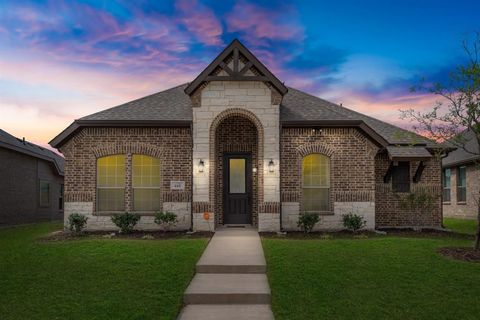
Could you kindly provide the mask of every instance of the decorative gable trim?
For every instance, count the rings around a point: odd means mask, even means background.
[[[204,71],[198,75],[196,79],[189,84],[185,89],[185,93],[190,96],[203,84],[210,81],[262,81],[271,85],[282,96],[288,92],[287,87],[266,68],[245,46],[235,39],[211,62]]]

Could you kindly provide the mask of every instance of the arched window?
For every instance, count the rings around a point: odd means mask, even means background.
[[[100,158],[97,159],[97,211],[125,211],[125,155],[114,155]]]
[[[144,155],[140,155],[134,154],[132,158],[132,169],[133,205],[133,211],[159,211],[161,208],[160,204],[161,204],[160,194],[161,180],[160,159]]]
[[[302,204],[302,210],[312,212],[324,212],[330,210],[330,160],[327,156],[319,154],[311,154],[303,157],[302,168],[303,189]]]

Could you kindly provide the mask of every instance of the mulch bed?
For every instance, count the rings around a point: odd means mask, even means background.
[[[438,252],[443,255],[454,259],[464,261],[471,262],[480,263],[480,250],[476,250],[472,248],[456,247],[444,247],[446,248],[442,248],[438,249]]]
[[[91,239],[127,239],[150,240],[184,239],[212,238],[214,232],[200,232],[188,233],[184,231],[170,231],[166,232],[160,231],[135,231],[128,234],[110,231],[94,231],[84,232],[80,234],[74,234],[67,231],[60,230],[51,233],[38,239],[40,241],[63,241],[68,240]]]

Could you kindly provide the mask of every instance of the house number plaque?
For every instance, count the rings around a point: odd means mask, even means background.
[[[184,190],[185,188],[185,181],[170,181],[170,189],[173,190]]]

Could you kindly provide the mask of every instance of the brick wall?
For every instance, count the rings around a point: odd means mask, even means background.
[[[376,192],[375,199],[376,223],[377,227],[408,227],[412,226],[433,227],[441,227],[442,223],[441,192],[441,160],[435,157],[430,160],[425,162],[426,166],[423,172],[421,179],[418,183],[414,183],[413,179],[419,163],[415,161],[410,163],[411,192],[419,189],[423,189],[431,193],[436,197],[435,204],[435,209],[431,212],[422,214],[401,209],[399,205],[400,201],[398,197],[402,197],[406,195],[400,193],[394,194],[392,191],[392,183],[391,178],[388,183],[384,183],[383,180],[390,164],[387,154],[383,153],[377,155],[375,159],[375,167]]]
[[[66,207],[65,220],[71,212],[67,212],[67,207],[92,208],[92,215],[96,216],[96,161],[98,157],[116,154],[127,154],[127,167],[125,207],[127,211],[132,211],[132,198],[130,190],[131,183],[130,170],[132,154],[143,154],[161,158],[161,167],[162,183],[161,190],[163,207],[173,208],[181,215],[182,227],[186,229],[190,227],[190,201],[192,187],[191,183],[192,171],[192,152],[191,133],[189,128],[84,128],[63,146],[61,150],[65,157],[66,162],[65,181],[65,202],[73,204]],[[91,229],[100,228],[109,222],[109,216],[104,219],[96,218],[89,219],[89,225]],[[185,182],[185,191],[170,190],[170,184],[172,180]],[[141,218],[146,222],[150,218]],[[100,227],[95,225],[95,221],[99,223]],[[180,205],[171,205],[176,202]],[[148,224],[144,223],[146,229]],[[181,210],[177,208],[186,208]]]
[[[215,206],[216,224],[223,224],[223,192],[224,188],[223,181],[223,156],[225,152],[250,152],[252,156],[252,167],[258,167],[258,139],[257,130],[255,126],[252,122],[245,118],[237,116],[232,116],[223,120],[217,128],[215,136],[216,146],[215,153],[217,157],[216,161],[215,186],[216,201]],[[252,224],[257,226],[258,208],[258,174],[252,174]]]
[[[467,165],[466,180],[466,203],[458,204],[456,188],[457,182],[457,167],[451,167],[451,202],[443,205],[443,210],[444,216],[448,217],[471,218],[476,218],[478,209],[477,202],[480,190],[480,171],[478,165],[472,164]]]
[[[282,128],[281,155],[282,222],[285,229],[295,229],[299,212],[303,211],[301,207],[302,199],[302,158],[311,153],[320,153],[330,157],[330,212],[324,216],[317,228],[324,229],[340,229],[341,214],[346,213],[344,209],[349,208],[354,212],[361,214],[369,221],[369,227],[373,229],[375,192],[374,157],[377,151],[377,147],[359,131],[354,128],[324,128],[320,131],[313,128]],[[347,203],[356,203],[355,208]]]

